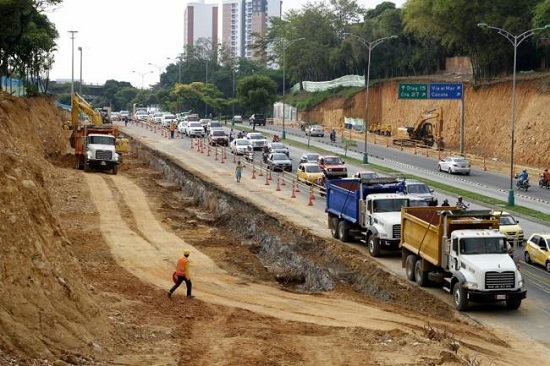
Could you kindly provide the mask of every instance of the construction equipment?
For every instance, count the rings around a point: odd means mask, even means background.
[[[84,169],[86,172],[92,168],[107,170],[111,170],[113,174],[117,174],[118,170],[118,166],[122,160],[122,153],[129,151],[129,144],[127,139],[119,137],[120,134],[117,126],[110,124],[104,124],[104,119],[102,113],[94,109],[89,103],[76,93],[72,94],[71,125],[72,133],[70,137],[70,146],[75,149],[76,165],[76,169]],[[81,122],[79,116],[82,111],[89,119],[89,121]]]
[[[432,147],[435,143],[438,150],[443,148],[442,134],[443,120],[443,112],[441,107],[440,107],[422,112],[414,126],[406,127],[398,127],[396,131],[396,138],[392,140],[395,145],[405,146],[409,146],[409,147],[421,145]]]
[[[378,135],[387,136],[391,136],[391,124],[373,123],[368,125],[368,130],[370,133],[374,133]]]

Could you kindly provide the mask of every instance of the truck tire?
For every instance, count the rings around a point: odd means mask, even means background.
[[[349,228],[349,224],[344,220],[340,220],[339,224],[338,225],[338,235],[341,241],[344,242],[348,242],[350,241]]]
[[[415,281],[415,265],[417,261],[417,256],[413,254],[411,254],[407,256],[406,261],[406,275],[407,279],[411,281]]]
[[[118,171],[118,165],[114,165],[112,169],[112,173],[113,175],[117,175]]]
[[[511,310],[518,310],[521,305],[522,300],[520,299],[508,299],[510,300],[506,300],[506,307]]]
[[[79,159],[77,157],[76,162],[76,166],[74,167],[78,170],[83,170],[84,166],[83,168],[83,165]]]
[[[459,311],[462,311],[466,309],[468,305],[468,300],[466,297],[465,290],[461,287],[461,283],[457,282],[453,287],[452,296],[453,294],[453,300],[455,305],[455,309]]]
[[[426,272],[422,270],[423,264],[423,259],[420,259],[416,261],[414,268],[414,272],[415,282],[421,287],[426,287],[428,283],[428,272]]]
[[[333,238],[337,239],[339,238],[338,227],[339,223],[339,219],[336,217],[331,218],[332,222],[331,234]]]
[[[373,234],[371,234],[368,238],[367,242],[369,254],[373,257],[379,257],[380,255],[381,250],[379,242],[379,238],[377,237]]]
[[[90,167],[88,162],[86,158],[84,159],[83,168],[85,172],[89,172],[90,171]]]

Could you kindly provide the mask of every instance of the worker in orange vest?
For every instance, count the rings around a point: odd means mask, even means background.
[[[193,298],[192,293],[192,283],[190,277],[190,264],[188,259],[190,252],[187,248],[183,252],[183,257],[179,258],[174,275],[175,275],[175,283],[169,291],[168,293],[168,297],[171,298],[175,290],[180,286],[182,282],[186,282],[187,294],[187,298]]]
[[[169,127],[170,133],[170,138],[174,138],[175,137],[176,125],[174,122],[171,122]]]

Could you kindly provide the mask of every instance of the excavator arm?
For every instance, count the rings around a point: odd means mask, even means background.
[[[80,112],[84,113],[90,117],[92,124],[97,126],[103,124],[103,120],[101,114],[95,110],[88,102],[77,93],[75,92],[72,96],[71,120],[73,129],[77,128],[79,124],[79,114]]]

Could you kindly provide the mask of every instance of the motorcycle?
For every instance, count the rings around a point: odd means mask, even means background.
[[[459,202],[456,202],[455,206],[461,210],[465,211],[469,209],[469,205],[468,205],[463,202],[457,201]]]
[[[543,175],[541,173],[539,181],[539,187],[542,188],[550,189],[550,181],[544,179]]]
[[[519,180],[517,181],[516,186],[518,190],[524,190],[526,193],[530,186],[529,181],[529,179],[528,179],[521,181]]]

